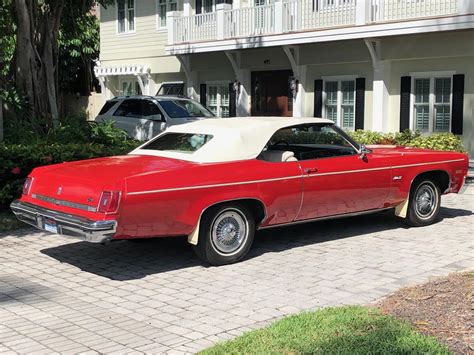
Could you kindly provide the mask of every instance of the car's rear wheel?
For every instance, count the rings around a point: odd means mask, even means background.
[[[411,226],[424,226],[432,224],[438,218],[441,199],[441,195],[439,187],[431,180],[419,180],[410,193],[410,198],[407,216],[405,219],[406,223]]]
[[[221,265],[234,263],[241,260],[248,252],[253,242],[255,231],[255,220],[253,214],[245,205],[237,203],[230,203],[228,204],[215,206],[210,208],[202,217],[198,243],[194,248],[197,255],[204,261],[213,265]]]

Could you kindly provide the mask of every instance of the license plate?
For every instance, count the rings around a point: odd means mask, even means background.
[[[58,232],[57,224],[56,221],[49,219],[45,219],[44,224],[44,229],[49,232],[57,234]]]

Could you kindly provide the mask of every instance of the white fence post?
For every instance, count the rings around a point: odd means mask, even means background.
[[[369,21],[371,11],[370,11],[372,0],[363,0],[365,1],[357,0],[356,3],[355,24],[358,25],[365,25],[370,22]]]
[[[460,14],[473,14],[474,12],[474,1],[472,0],[457,0],[457,13]]]
[[[229,24],[225,21],[224,11],[231,10],[232,8],[230,4],[221,3],[216,5],[216,11],[217,33],[217,40],[221,40],[225,38],[226,32],[226,28]]]
[[[288,21],[287,15],[285,19],[284,16],[284,12],[283,1],[281,0],[276,0],[274,4],[274,14],[275,18],[274,19],[274,33],[283,33],[284,29],[284,20]]]
[[[175,19],[181,16],[181,13],[176,11],[170,11],[172,12],[167,12],[167,23],[168,43],[170,45],[175,44],[177,42],[175,27]]]

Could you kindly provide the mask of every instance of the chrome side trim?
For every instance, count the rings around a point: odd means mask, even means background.
[[[128,192],[127,195],[140,195],[176,191],[180,191],[209,188],[220,187],[243,185],[271,182],[311,177],[355,173],[375,171],[418,166],[422,166],[463,161],[465,159],[456,159],[454,160],[438,161],[436,162],[422,163],[403,165],[364,169],[341,171],[336,172],[318,173],[307,175],[290,176],[278,178],[245,181],[219,184],[215,184],[192,186],[161,189],[154,190],[140,191]]]
[[[342,218],[358,216],[368,214],[379,212],[395,208],[393,207],[389,207],[387,208],[375,209],[344,214],[328,216],[323,217],[319,217],[312,219],[308,219],[279,224],[260,227],[257,229],[268,229],[287,226],[307,223],[320,221],[334,219],[338,219]]]
[[[111,240],[116,232],[117,228],[117,221],[113,220],[93,220],[83,217],[64,213],[17,200],[11,203],[10,207],[18,219],[39,229],[45,230],[45,219],[50,219],[56,222],[59,234],[75,237],[85,241],[96,243],[102,243]]]
[[[72,202],[51,197],[43,195],[33,193],[32,198],[36,199],[50,203],[60,206],[63,206],[82,210],[90,212],[97,212],[97,208],[88,205]]]

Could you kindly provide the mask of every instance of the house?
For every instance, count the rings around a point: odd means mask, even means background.
[[[449,131],[462,136],[466,148],[474,155],[474,0],[224,0],[117,0],[115,4],[101,9],[101,57],[96,73],[100,80],[105,98],[131,94],[182,93],[202,102],[219,116],[273,115],[294,117],[303,116],[319,116],[331,119],[346,130],[365,129],[384,132],[401,131],[408,128],[426,133]]]

